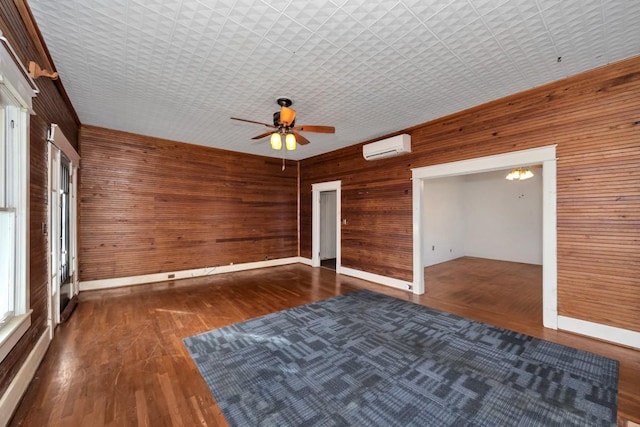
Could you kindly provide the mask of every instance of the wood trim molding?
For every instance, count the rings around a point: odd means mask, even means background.
[[[5,392],[0,399],[0,425],[4,426],[8,424],[11,418],[28,387],[45,355],[51,341],[49,328],[48,326],[41,335],[35,346]]]
[[[303,258],[297,257],[285,258],[255,262],[208,267],[188,270],[158,273],[126,277],[85,281],[80,282],[80,291],[87,291],[145,284],[164,281],[200,277],[232,272],[299,263],[306,263]]]
[[[583,320],[565,316],[558,316],[558,329],[563,330],[598,339],[619,344],[637,349],[640,349],[640,332],[630,330],[606,325]]]
[[[412,169],[413,191],[413,273],[414,293],[421,294],[425,292],[422,239],[428,227],[423,222],[423,204],[424,180],[462,175],[472,173],[478,173],[542,163],[543,167],[543,227],[542,231],[544,276],[543,277],[543,323],[545,327],[554,329],[558,328],[557,315],[557,254],[556,157],[556,145],[550,145],[541,147],[504,153],[500,154]]]
[[[324,191],[336,191],[336,269],[339,270],[341,263],[341,180],[335,181],[316,183],[312,184],[312,267],[319,267],[321,263],[320,256],[320,193]]]
[[[407,291],[411,291],[414,284],[404,281],[389,277],[367,272],[355,269],[344,267],[340,267],[337,271],[338,274],[343,274],[349,276],[358,278],[372,282],[395,288]]]
[[[71,160],[73,164],[79,167],[81,158],[77,151],[71,144],[57,124],[52,123],[49,130],[48,141],[53,144],[59,149]]]

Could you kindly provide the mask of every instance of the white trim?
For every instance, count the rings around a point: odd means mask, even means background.
[[[4,358],[7,352],[11,350],[10,343],[14,345],[26,331],[28,327],[24,327],[24,315],[30,320],[30,291],[29,287],[30,279],[30,204],[30,175],[29,170],[30,148],[30,119],[29,112],[32,112],[32,98],[36,95],[37,86],[30,87],[26,79],[33,80],[29,77],[12,47],[0,32],[0,38],[5,44],[7,48],[0,46],[0,83],[3,87],[3,93],[6,89],[16,99],[9,102],[12,107],[5,110],[5,119],[14,121],[13,132],[8,132],[3,138],[11,143],[14,158],[8,157],[2,161],[10,159],[14,170],[10,172],[15,178],[8,202],[15,210],[15,260],[13,299],[13,311],[17,317],[16,321],[6,324],[0,348]],[[22,71],[18,70],[17,65],[21,67]]]
[[[312,184],[312,267],[320,267],[320,193],[324,191],[336,191],[336,271],[340,269],[341,261],[341,180]]]
[[[75,166],[79,167],[80,163],[80,156],[65,136],[62,131],[57,124],[52,123],[49,130],[48,138],[48,142],[53,144],[60,149]]]
[[[480,173],[541,163],[550,160],[555,160],[556,145],[551,145],[543,147],[518,151],[483,157],[417,168],[412,169],[412,179],[438,178],[452,176]]]
[[[77,191],[78,179],[78,170],[80,157],[56,124],[51,124],[47,139],[48,143],[48,199],[49,203],[48,210],[48,231],[49,236],[48,261],[48,322],[52,335],[55,330],[55,325],[60,324],[60,259],[61,255],[59,235],[61,191],[60,185],[62,157],[66,157],[69,161],[69,239],[70,299],[79,293],[78,269]]]
[[[0,39],[7,48],[2,48],[0,43],[0,69],[3,71],[0,74],[0,83],[5,84],[16,98],[17,98],[24,108],[27,108],[30,113],[33,111],[32,106],[32,98],[36,96],[40,91],[34,81],[31,77],[13,48],[0,30]],[[3,81],[3,75],[5,78]]]
[[[3,395],[0,399],[0,426],[6,426],[17,408],[19,403],[27,389],[45,355],[51,341],[49,338],[50,334],[48,328],[41,334],[39,339],[27,358]]]
[[[48,260],[49,273],[48,293],[50,300],[49,309],[50,307],[50,330],[53,335],[56,325],[60,323],[60,298],[59,294],[60,286],[60,251],[59,242],[60,229],[60,164],[61,152],[58,147],[53,144],[48,144],[49,149],[48,210],[48,241],[49,245]]]
[[[84,291],[113,288],[127,286],[137,285],[164,281],[198,277],[262,268],[291,264],[302,262],[302,257],[285,258],[254,262],[201,268],[186,270],[151,274],[108,279],[104,279],[80,282],[80,291]]]
[[[548,328],[558,328],[557,301],[557,250],[556,173],[556,144],[548,146],[459,161],[412,169],[413,235],[413,293],[422,295],[425,291],[424,272],[422,257],[422,236],[424,232],[423,227],[422,213],[424,181],[428,179],[479,173],[535,164],[543,164],[543,300],[543,325]]]
[[[28,310],[28,312],[24,314],[12,317],[0,330],[0,362],[2,362],[9,353],[27,331],[31,324],[31,316],[32,310]]]
[[[542,245],[543,249],[542,260],[542,264],[543,268],[542,275],[543,282],[542,291],[543,326],[547,328],[558,329],[557,284],[557,187],[556,181],[557,173],[557,166],[554,153],[553,160],[543,161],[542,173],[543,177],[543,228]]]
[[[418,179],[415,175],[412,179],[412,208],[413,214],[412,218],[413,236],[413,293],[418,294],[424,294],[425,290],[424,276],[423,249],[423,206],[424,184],[424,179]]]
[[[53,158],[55,149],[53,144],[47,144],[48,162],[47,185],[47,221],[46,225],[47,255],[46,265],[47,269],[47,323],[50,335],[50,339],[53,339],[54,327],[57,323],[55,320],[55,309],[53,289],[53,283],[55,279],[52,273],[53,258],[52,247],[53,247],[50,236],[53,231],[52,201],[54,197],[52,189],[52,184],[54,181],[53,173],[54,169],[52,166],[54,162]]]
[[[298,257],[298,261],[297,262],[305,265],[312,266],[312,260],[308,258],[304,257]]]
[[[558,318],[558,329],[564,330],[599,339],[620,344],[638,349],[640,349],[640,332],[620,328],[601,324],[559,315]]]
[[[404,290],[412,290],[412,283],[389,277],[367,272],[346,267],[341,267],[337,273],[358,278],[387,286]]]

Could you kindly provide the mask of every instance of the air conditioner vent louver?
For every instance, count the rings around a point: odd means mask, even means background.
[[[371,143],[363,146],[363,157],[367,160],[376,160],[395,156],[411,152],[411,138],[409,134],[403,134]]]

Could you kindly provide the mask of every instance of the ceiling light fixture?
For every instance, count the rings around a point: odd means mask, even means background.
[[[273,124],[264,123],[256,121],[233,117],[230,119],[262,125],[275,130],[263,133],[252,138],[255,140],[270,137],[270,144],[272,149],[277,151],[282,150],[284,142],[287,151],[291,151],[296,150],[298,144],[303,145],[310,144],[309,140],[298,132],[335,133],[335,128],[331,126],[303,125],[299,126],[295,126],[296,115],[296,111],[290,108],[292,101],[288,98],[278,98],[277,103],[282,108],[273,114]]]
[[[280,134],[276,132],[272,134],[271,135],[270,141],[271,147],[272,149],[277,150],[281,150],[282,148],[282,138]]]
[[[511,181],[518,180],[520,181],[528,179],[533,177],[534,175],[529,168],[515,168],[510,171],[506,177],[506,179]]]
[[[297,143],[295,135],[292,133],[284,131],[280,132],[275,132],[271,134],[270,142],[272,150],[281,150],[283,145],[283,135],[286,150],[291,151],[295,150],[297,147]]]
[[[285,142],[286,148],[287,150],[291,151],[296,149],[296,142],[297,142],[294,134],[292,133],[287,133],[285,138]]]

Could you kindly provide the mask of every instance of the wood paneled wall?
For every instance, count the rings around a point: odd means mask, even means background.
[[[297,162],[288,161],[285,171],[281,170],[282,160],[250,155],[83,125],[80,132],[80,153],[82,157],[80,176],[80,281],[87,281],[234,264],[297,256]]]
[[[301,256],[311,258],[311,184],[341,179],[341,218],[348,223],[341,226],[341,265],[407,281],[412,281],[411,261],[412,257],[412,208],[410,159],[405,156],[377,161],[366,161],[362,156],[361,146],[357,145],[302,161],[300,166],[301,172],[300,218],[301,230]]]
[[[348,221],[342,228],[342,266],[412,281],[412,255],[411,168],[427,166],[555,144],[557,148],[558,306],[562,315],[640,332],[640,57],[636,57],[423,124],[407,130],[412,136],[412,154],[395,158],[368,162],[362,159],[361,144],[301,161],[301,195],[301,256],[311,258],[311,184],[335,180],[342,180],[342,218]]]
[[[65,96],[58,90],[59,86],[49,79],[41,78],[35,81],[41,93],[33,100],[35,114],[30,116],[30,204],[29,208],[30,222],[29,226],[30,240],[30,286],[29,290],[30,307],[33,311],[31,318],[31,327],[8,356],[0,364],[0,397],[4,393],[47,325],[47,275],[48,239],[42,232],[42,224],[46,224],[48,204],[47,193],[47,134],[50,123],[57,123],[72,145],[77,148],[77,139],[78,125],[75,113],[65,101]],[[1,1],[0,6],[0,28],[4,36],[9,40],[25,68],[29,60],[39,60],[38,52],[31,40],[13,1]]]

